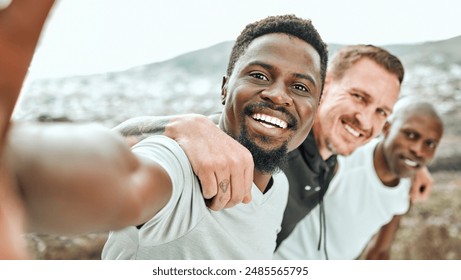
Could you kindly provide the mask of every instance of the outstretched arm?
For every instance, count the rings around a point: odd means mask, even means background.
[[[412,179],[412,186],[410,192],[410,201],[413,203],[422,202],[426,201],[429,197],[433,187],[434,180],[426,166],[417,171],[415,175]]]
[[[0,6],[0,249],[0,259],[24,259],[28,257],[22,236],[23,230],[23,203],[16,194],[14,181],[10,171],[4,162],[3,151],[11,115],[13,111],[29,66],[44,23],[54,1],[50,0],[37,1],[33,0],[15,0],[8,7]]]
[[[39,1],[33,0],[16,0],[11,3],[9,7],[0,10],[0,146],[2,148],[8,126],[9,121],[35,50],[41,31],[47,17],[48,13],[52,6],[54,1],[48,0]]]
[[[143,162],[131,152],[120,136],[109,130],[96,125],[56,124],[15,124],[11,129],[5,154],[8,164],[18,181],[19,193],[24,203],[29,231],[69,234],[118,229],[130,225],[137,225],[145,222],[161,209],[167,202],[171,194],[171,182],[164,169],[152,162]]]
[[[390,258],[390,250],[397,231],[399,227],[402,215],[396,215],[388,224],[384,225],[371,241],[367,248],[365,252],[365,259],[373,260],[384,260]]]
[[[129,120],[113,128],[127,138],[130,145],[152,134],[162,134],[176,140],[186,153],[192,165],[195,174],[199,177],[202,187],[204,198],[209,200],[209,207],[214,210],[219,210],[227,207],[231,207],[241,202],[248,203],[251,199],[251,189],[253,178],[253,159],[250,152],[244,147],[217,127],[218,115],[208,117],[194,114],[165,117],[142,117]]]

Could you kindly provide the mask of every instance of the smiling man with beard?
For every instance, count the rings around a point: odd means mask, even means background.
[[[254,159],[254,171],[251,202],[217,212],[208,208],[202,194],[200,182],[193,172],[187,156],[175,140],[164,136],[153,136],[145,139],[133,147],[132,151],[143,161],[153,164],[157,180],[152,180],[153,187],[161,190],[159,202],[150,216],[137,226],[132,226],[111,233],[102,253],[103,259],[271,259],[276,245],[276,237],[279,230],[288,195],[288,183],[284,173],[278,171],[288,152],[301,144],[312,126],[322,90],[326,70],[327,54],[326,47],[310,21],[291,16],[276,16],[248,25],[237,39],[232,52],[227,74],[223,79],[221,98],[225,106],[219,121],[219,128],[241,143],[251,152]],[[219,182],[219,188],[225,192],[230,182],[226,177]]]
[[[337,164],[336,155],[348,155],[380,134],[388,116],[392,113],[393,107],[398,98],[404,75],[403,65],[398,58],[384,49],[373,45],[351,45],[340,49],[332,58],[326,76],[322,96],[312,129],[302,144],[288,154],[287,164],[283,168],[290,185],[288,202],[283,218],[281,230],[277,237],[277,246],[290,235],[297,223],[301,220],[315,207],[322,204],[324,194],[335,174]],[[246,187],[249,170],[247,166],[248,159],[242,156],[248,151],[230,137],[225,137],[212,121],[205,117],[187,115],[171,117],[141,117],[126,121],[115,128],[126,137],[142,139],[153,133],[161,133],[176,140],[186,153],[192,164],[193,170],[200,180],[205,198],[214,200],[209,204],[211,209],[217,210],[251,200],[251,194]],[[415,176],[412,189],[418,194],[420,185],[426,185],[426,195],[432,181],[426,169],[422,169]],[[230,184],[229,191],[224,191],[218,187],[223,180],[228,180]],[[321,243],[326,244],[322,240],[327,227],[323,226],[316,235]],[[318,218],[324,226],[325,217],[322,211]],[[205,133],[209,138],[201,137]]]
[[[396,104],[395,113],[390,117],[383,130],[383,137],[378,138],[359,148],[348,157],[337,156],[339,168],[323,199],[323,205],[326,217],[326,226],[329,230],[324,234],[327,241],[323,250],[319,250],[316,234],[322,230],[318,217],[321,210],[319,205],[299,222],[290,236],[281,243],[276,252],[275,257],[281,259],[357,259],[371,239],[376,234],[363,256],[369,259],[389,259],[391,246],[402,216],[409,210],[410,204],[409,190],[411,177],[420,169],[424,167],[432,160],[443,133],[443,122],[431,104],[404,98]]]
[[[288,196],[288,180],[280,170],[288,152],[300,145],[312,127],[325,79],[328,56],[326,45],[310,21],[291,15],[269,17],[248,25],[236,40],[221,88],[221,95],[224,108],[219,121],[220,133],[240,142],[251,152],[255,168],[247,175],[253,183],[251,190],[252,200],[218,212],[211,210],[203,198],[201,185],[184,150],[176,141],[165,136],[152,136],[141,141],[130,150],[118,134],[98,125],[17,123],[11,125],[2,159],[24,211],[28,230],[43,233],[70,234],[112,230],[103,251],[103,259],[271,259]],[[234,178],[218,178],[220,192],[226,193]]]

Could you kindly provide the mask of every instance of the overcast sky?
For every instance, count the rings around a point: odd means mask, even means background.
[[[447,39],[461,34],[461,1],[453,0],[267,0],[184,0],[180,1],[166,0],[58,0],[47,23],[31,67],[29,79],[93,73],[120,70],[147,63],[162,61],[187,52],[207,47],[221,42],[235,39],[246,24],[268,16],[288,13],[311,19],[326,42],[347,44],[366,43],[381,45],[400,43],[411,43]]]

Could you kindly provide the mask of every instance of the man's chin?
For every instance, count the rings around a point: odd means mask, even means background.
[[[286,164],[287,160],[287,144],[281,146],[276,148],[272,147],[268,149],[266,149],[265,145],[260,146],[246,139],[238,138],[239,142],[248,149],[251,153],[253,157],[255,168],[263,173],[272,174],[279,171]]]
[[[329,150],[333,153],[331,154],[335,154],[343,156],[348,156],[354,152],[359,146],[353,145],[355,146],[349,145],[351,146],[343,145],[335,145],[337,146],[330,145]]]

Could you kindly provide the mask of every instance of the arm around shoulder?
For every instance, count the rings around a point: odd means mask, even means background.
[[[410,192],[410,199],[412,203],[423,202],[427,201],[429,197],[432,190],[434,184],[434,180],[427,167],[424,167],[417,171],[415,175],[412,179],[412,186]]]
[[[213,210],[219,210],[226,207],[231,207],[241,202],[248,203],[251,199],[251,189],[253,178],[253,159],[250,152],[234,139],[218,128],[217,124],[221,114],[215,114],[208,117],[196,114],[179,115],[162,117],[141,117],[130,119],[113,128],[124,136],[126,141],[130,146],[153,134],[162,134],[175,140],[186,153],[192,165],[195,174],[199,177],[202,187],[204,198],[209,200],[209,207]],[[219,189],[218,186],[224,182],[229,182],[229,188]]]

